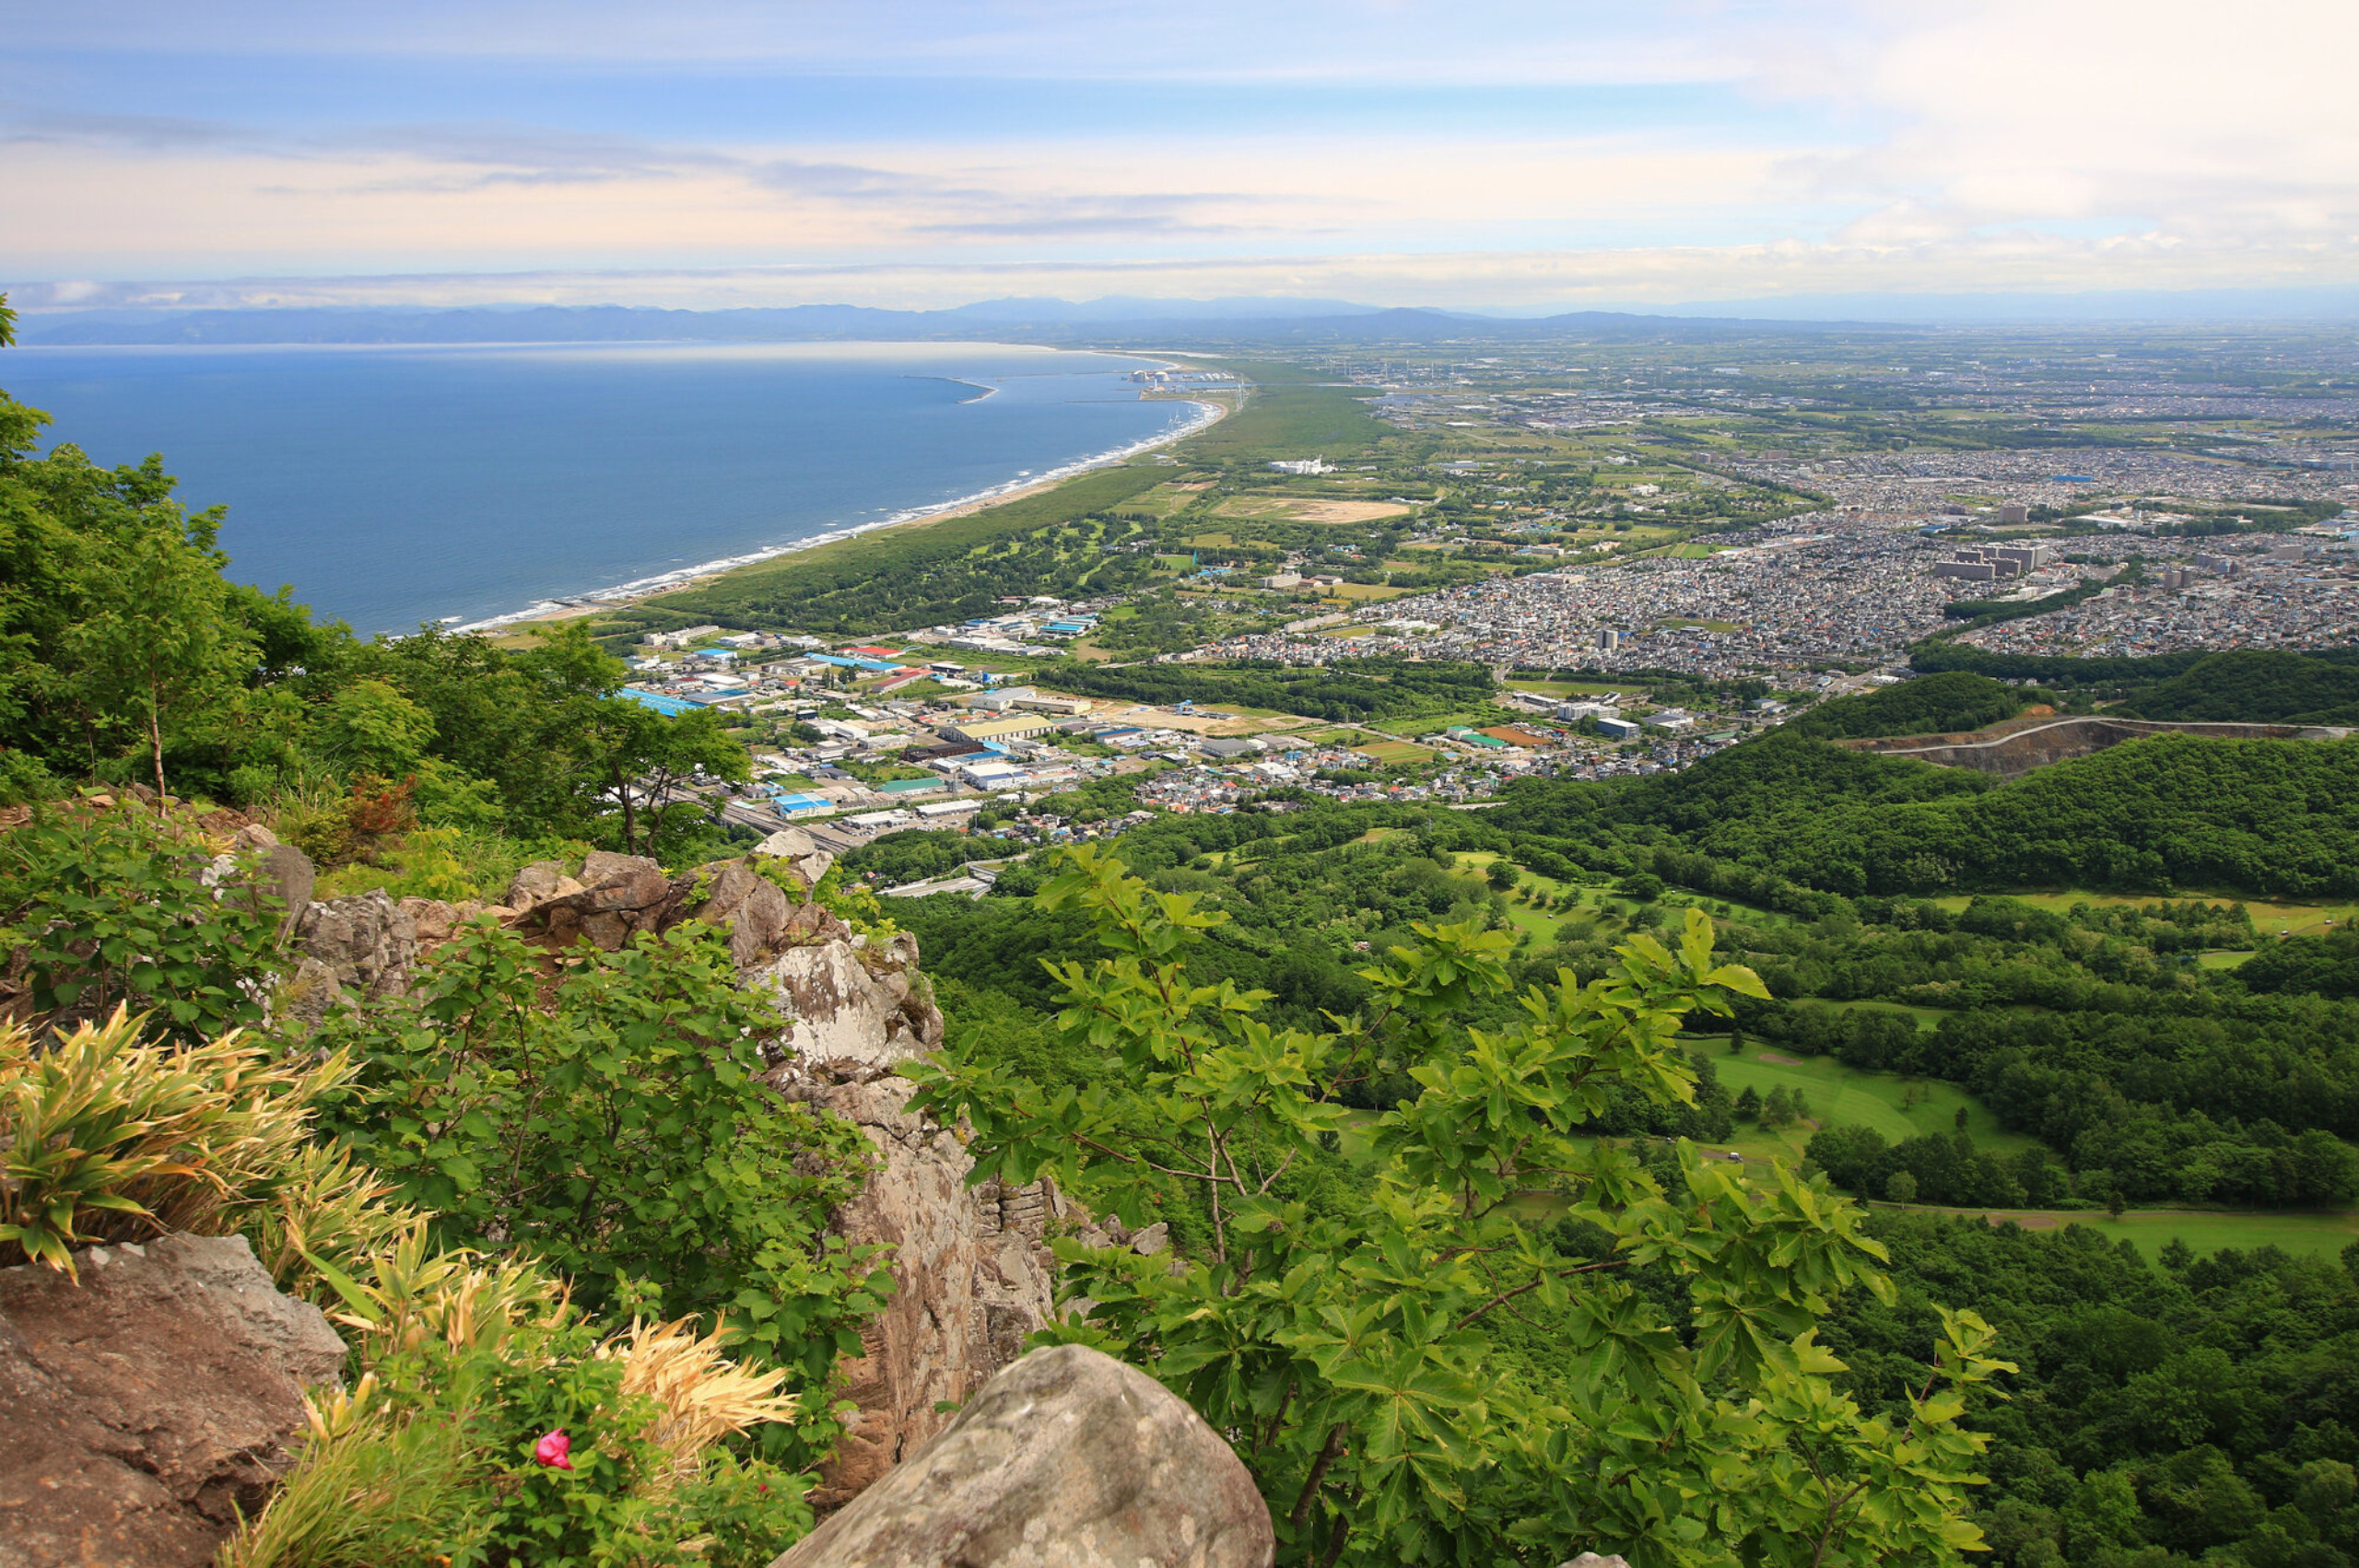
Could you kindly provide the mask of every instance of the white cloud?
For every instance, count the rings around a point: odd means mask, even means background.
[[[21,276],[452,274],[461,294],[490,274],[575,281],[626,268],[630,299],[854,287],[883,302],[944,302],[1010,276],[1089,278],[1123,291],[1139,267],[1194,293],[1315,290],[1410,302],[1511,304],[1843,288],[2124,288],[2359,280],[2359,129],[2342,80],[2359,50],[2359,7],[2309,0],[2246,0],[2232,12],[2188,0],[1690,0],[1655,8],[1556,0],[1203,0],[1188,7],[1119,0],[899,0],[870,5],[423,0],[392,11],[225,0],[198,13],[146,0],[88,0],[11,18],[23,48],[107,47],[128,36],[153,49],[326,55],[469,57],[589,72],[622,99],[667,62],[769,72],[789,91],[800,73],[874,71],[1067,78],[1357,83],[1379,104],[1387,83],[1559,83],[1572,106],[1587,83],[1722,84],[1755,112],[1655,117],[1611,135],[1434,122],[1399,132],[1240,134],[1211,116],[1145,117],[1055,139],[980,123],[958,135],[891,140],[624,134],[509,122],[478,76],[405,123],[380,126],[28,109],[0,129],[0,253]]]

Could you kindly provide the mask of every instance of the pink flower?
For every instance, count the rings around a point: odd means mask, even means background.
[[[534,1452],[536,1461],[544,1467],[569,1470],[573,1469],[569,1458],[570,1441],[563,1429],[548,1432],[537,1440]]]

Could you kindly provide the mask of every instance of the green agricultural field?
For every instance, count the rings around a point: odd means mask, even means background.
[[[2012,1221],[2028,1229],[2049,1230],[2074,1223],[2085,1225],[2110,1240],[2129,1240],[2151,1260],[2175,1237],[2200,1256],[2227,1248],[2250,1249],[2268,1245],[2302,1256],[2334,1256],[2359,1240],[2359,1210],[2312,1211],[2130,1210],[2117,1222],[2101,1211],[2000,1211],[1919,1208],[1935,1212],[1978,1215],[1995,1223]],[[1872,1206],[1882,1209],[1899,1207],[1880,1201]]]
[[[1560,697],[1592,696],[1630,690],[1627,685],[1609,685],[1605,684],[1516,678],[1504,683],[1508,688],[1535,695]]]
[[[2036,907],[2066,912],[2074,905],[2141,907],[2159,902],[2196,901],[2231,904],[2242,902],[2249,913],[2256,930],[2265,935],[2322,935],[2330,926],[2344,927],[2359,917],[2359,902],[2327,905],[2265,901],[2234,895],[2183,891],[2165,894],[2126,895],[2069,890],[2009,895]],[[1971,902],[1968,895],[1949,895],[1932,901],[1946,908],[1960,911]]]
[[[1832,1058],[1797,1059],[1751,1042],[1735,1057],[1726,1054],[1726,1036],[1709,1036],[1700,1045],[1732,1095],[1750,1086],[1765,1097],[1778,1086],[1804,1094],[1815,1124],[1847,1123],[1869,1126],[1893,1141],[1929,1133],[1946,1134],[1954,1129],[1957,1111],[1966,1109],[1968,1131],[1979,1146],[2008,1153],[2032,1146],[2033,1140],[2001,1129],[1994,1114],[1961,1088],[1940,1081],[1855,1070]],[[1770,1151],[1798,1161],[1815,1126],[1800,1124],[1775,1133],[1741,1126],[1735,1146],[1750,1156],[1756,1152],[1747,1144],[1772,1144]]]
[[[1356,745],[1353,749],[1380,766],[1426,761],[1434,755],[1429,749],[1396,740]]]
[[[1315,370],[1279,363],[1212,361],[1206,367],[1230,370],[1250,383],[1242,408],[1180,445],[1177,454],[1189,461],[1215,462],[1323,454],[1329,457],[1367,450],[1389,431],[1370,412],[1365,399]]]

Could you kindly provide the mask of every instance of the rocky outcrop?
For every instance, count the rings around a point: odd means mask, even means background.
[[[861,1410],[824,1480],[823,1505],[854,1497],[944,1426],[937,1405],[964,1401],[1016,1356],[1053,1311],[1054,1264],[1044,1243],[1056,1196],[1040,1185],[1012,1193],[965,1186],[971,1164],[955,1135],[907,1111],[913,1087],[887,1069],[938,1047],[945,1028],[910,934],[874,942],[764,873],[759,856],[720,862],[668,878],[652,860],[593,853],[578,868],[543,861],[519,871],[499,907],[369,897],[311,905],[297,931],[302,968],[288,993],[299,1017],[314,1021],[343,996],[396,994],[408,986],[416,960],[473,915],[491,916],[555,951],[583,942],[615,951],[639,931],[663,931],[694,919],[723,929],[743,985],[769,995],[789,1022],[772,1082],[782,1093],[854,1122],[867,1134],[880,1159],[864,1192],[832,1222],[848,1241],[890,1247],[895,1287],[888,1308],[864,1331],[863,1355],[845,1363],[843,1392]],[[825,874],[827,858],[796,830],[790,843],[770,842],[799,880]],[[1126,1231],[1104,1244],[1129,1245]]]
[[[380,889],[365,895],[308,904],[294,927],[293,939],[298,956],[295,973],[283,991],[282,1002],[286,1014],[299,1024],[312,1024],[342,1000],[373,1000],[405,994],[420,952],[414,917]]]
[[[884,1310],[863,1329],[863,1353],[843,1364],[841,1395],[860,1407],[814,1498],[821,1507],[839,1504],[874,1484],[945,1427],[942,1403],[960,1404],[1021,1355],[1027,1338],[1048,1323],[1053,1311],[1054,1262],[1044,1242],[1056,1197],[1043,1183],[1013,1191],[966,1185],[973,1163],[953,1132],[908,1110],[914,1086],[877,1067],[848,1060],[813,1065],[792,1061],[771,1076],[785,1097],[824,1109],[863,1129],[880,1159],[861,1196],[836,1213],[830,1226],[851,1243],[891,1247],[894,1290]]]
[[[808,833],[799,828],[788,827],[770,834],[754,850],[755,856],[784,860],[800,879],[806,895],[815,889],[834,863],[834,856],[819,847]]]
[[[238,1508],[252,1513],[291,1457],[290,1443],[304,1422],[302,1390],[340,1376],[346,1348],[316,1307],[280,1294],[242,1238],[171,1235],[147,1244],[90,1248],[77,1257],[79,1281],[36,1265],[0,1270],[0,1568],[61,1568],[67,1564],[202,1565],[234,1524]]]
[[[593,851],[575,878],[577,891],[560,893],[534,906],[524,916],[556,943],[585,940],[604,951],[618,951],[634,932],[659,930],[677,899],[677,892],[658,863],[651,859]]]
[[[1180,1400],[1144,1374],[1086,1347],[1066,1345],[1036,1352],[1016,1362],[971,1399],[932,1442],[773,1563],[773,1568],[1267,1568],[1275,1556],[1273,1524],[1250,1477],[1226,1442]]]
[[[941,1043],[944,1020],[919,972],[916,938],[904,932],[880,943],[849,932],[843,939],[789,947],[746,975],[747,984],[770,991],[793,1023],[788,1047],[804,1060],[885,1064],[918,1057]]]

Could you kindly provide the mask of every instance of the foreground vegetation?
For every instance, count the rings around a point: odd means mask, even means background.
[[[1279,811],[1155,819],[1101,849],[1009,864],[991,897],[901,904],[952,1023],[944,1059],[918,1070],[930,1106],[969,1119],[980,1176],[1050,1174],[1097,1211],[1168,1223],[1181,1266],[1058,1242],[1067,1288],[1098,1305],[1050,1336],[1097,1341],[1164,1378],[1231,1437],[1269,1498],[1288,1563],[1551,1563],[1592,1546],[1647,1567],[1939,1562],[1985,1544],[2013,1568],[2343,1568],[2359,1546],[2359,1254],[2343,1249],[2359,1168],[2359,947],[2332,929],[2279,939],[2237,896],[2352,897],[2353,745],[2141,742],[2009,785],[1844,751],[1799,732],[1738,747],[1687,773],[1603,786],[1532,782],[1486,813],[1278,799]],[[334,1312],[354,1344],[351,1395],[322,1401],[297,1469],[224,1556],[231,1564],[763,1563],[808,1527],[807,1477],[835,1439],[836,1366],[879,1301],[887,1259],[832,1239],[827,1214],[863,1179],[863,1144],[755,1082],[783,1022],[737,989],[716,933],[693,925],[613,954],[546,954],[481,924],[434,954],[411,998],[289,1024],[279,913],[209,807],[234,803],[308,848],[337,886],[456,897],[495,893],[523,860],[611,846],[687,868],[729,846],[696,806],[649,813],[631,780],[745,766],[728,736],[616,699],[619,668],[578,627],[507,650],[437,633],[368,642],[222,579],[213,518],[182,511],[159,466],[100,471],[69,449],[33,457],[38,415],[0,399],[0,985],[22,1029],[0,1034],[0,1262],[72,1268],[75,1247],[176,1227],[247,1235],[282,1285]],[[2222,690],[2285,716],[2337,711],[2334,676],[2190,660],[1973,669],[1825,711],[1843,736],[1953,726],[2025,696],[1991,677],[2191,710]],[[1251,706],[1259,695],[1408,722],[1481,700],[1488,678],[1453,666],[1300,673],[1153,666],[1102,673],[1111,695]],[[847,863],[901,881],[1015,848],[1015,841],[915,832],[877,841]],[[1259,405],[1304,437],[1361,410],[1345,393],[1306,388]],[[1074,823],[1115,824],[1133,804],[1118,779],[1049,802]],[[1075,519],[971,535],[969,575]],[[852,572],[837,603],[846,617],[907,610]],[[1932,1206],[2036,1213],[2038,1229],[1926,1212]],[[2114,891],[2108,898],[2010,896],[2026,884]]]

